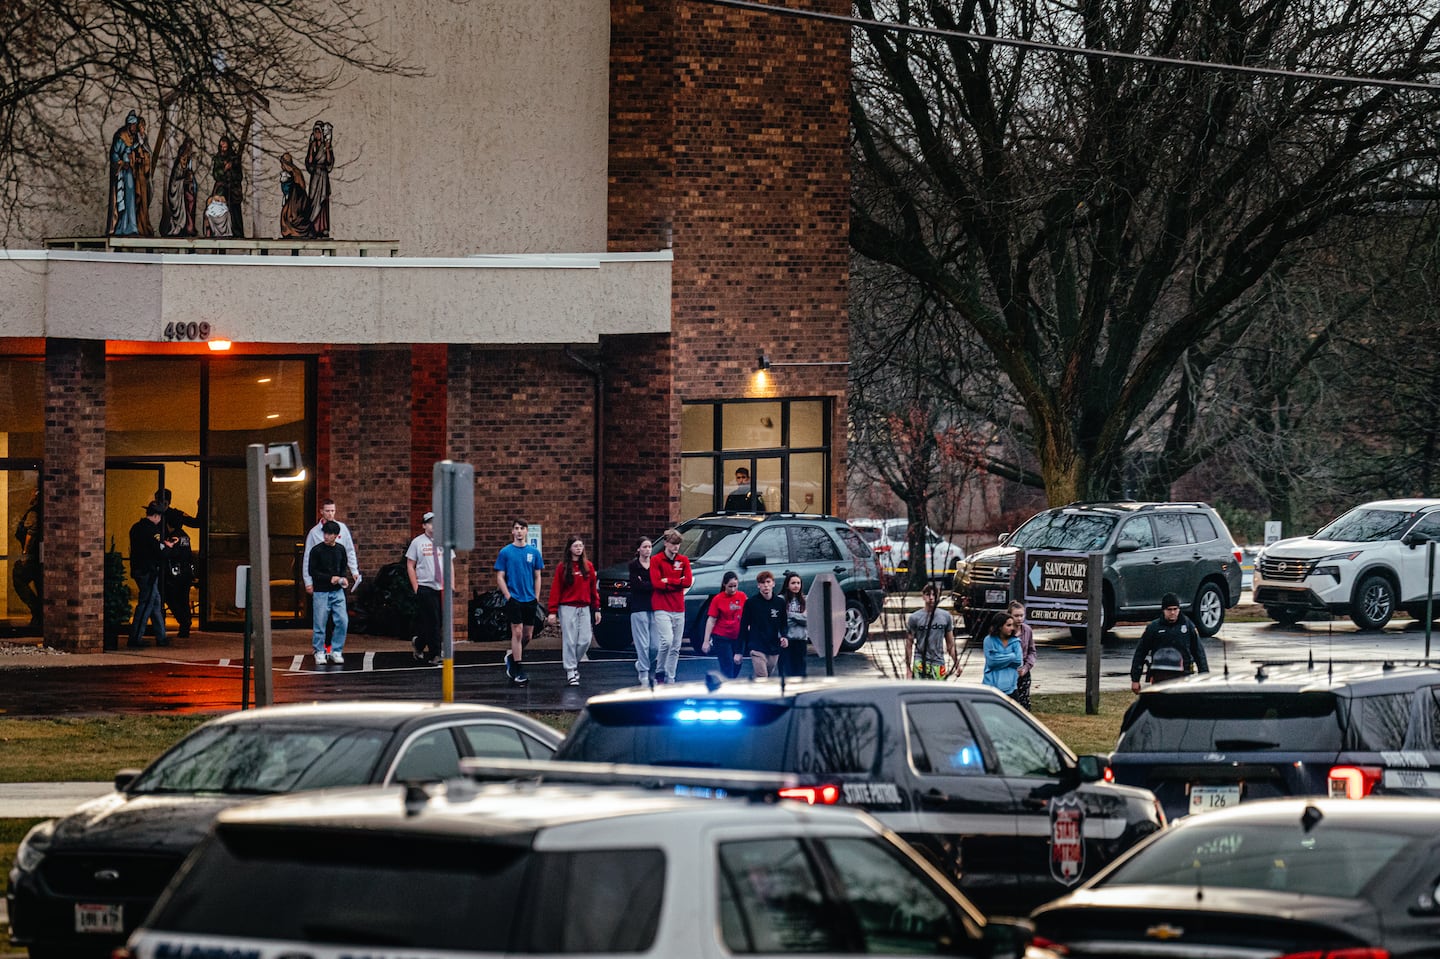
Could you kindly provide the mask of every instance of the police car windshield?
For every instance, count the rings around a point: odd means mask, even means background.
[[[1232,693],[1199,694],[1157,693],[1141,696],[1126,719],[1116,753],[1244,751],[1338,752],[1342,747],[1341,724],[1335,696],[1327,692],[1267,693]]]
[[[1318,531],[1313,538],[1318,540],[1344,542],[1379,542],[1399,539],[1414,521],[1416,514],[1408,511],[1355,508],[1343,515]]]
[[[1115,516],[1058,509],[1039,513],[1023,525],[1006,541],[1006,545],[1024,549],[1047,549],[1088,551],[1102,549],[1108,541],[1116,522]]]
[[[624,703],[592,704],[586,708],[553,758],[560,760],[773,771],[785,770],[788,723],[780,721],[790,709],[783,704],[692,702],[676,700],[644,700]]]
[[[179,793],[264,794],[370,783],[389,734],[382,731],[341,726],[285,726],[267,723],[204,726],[180,742],[131,782],[128,794]]]
[[[728,561],[735,553],[748,528],[744,525],[734,525],[714,523],[699,523],[680,530],[683,537],[679,552],[690,558],[693,564],[703,565],[722,564]],[[657,554],[662,550],[662,542],[655,539]]]

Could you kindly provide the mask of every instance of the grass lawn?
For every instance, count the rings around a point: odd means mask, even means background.
[[[120,768],[142,767],[209,716],[138,715],[98,718],[29,719],[0,718],[0,782],[109,781]],[[1034,714],[1077,754],[1108,753],[1113,746],[1124,711],[1134,697],[1127,692],[1102,693],[1099,715],[1085,715],[1083,694],[1036,695],[1033,700]],[[38,820],[0,819],[0,876],[7,876],[19,841]],[[576,715],[571,712],[540,712],[531,715],[563,732],[568,730]],[[10,950],[7,926],[0,925],[0,955]]]

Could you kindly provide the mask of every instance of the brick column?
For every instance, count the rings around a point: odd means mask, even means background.
[[[44,502],[45,529],[44,546],[45,644],[71,652],[100,652],[103,647],[104,544],[106,387],[104,342],[50,338],[46,342],[45,375]],[[129,544],[115,544],[124,553]]]

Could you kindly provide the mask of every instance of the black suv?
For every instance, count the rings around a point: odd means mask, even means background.
[[[1226,610],[1238,602],[1241,590],[1241,553],[1220,516],[1207,504],[1195,502],[1120,502],[1078,502],[1038,513],[1010,535],[1001,537],[1001,545],[971,555],[960,567],[956,587],[956,605],[971,632],[980,627],[991,612],[1005,608],[1012,596],[1018,594],[1015,557],[1018,550],[1045,550],[1104,553],[1103,622],[1107,630],[1119,621],[1144,622],[1160,614],[1162,596],[1172,591],[1190,603],[1190,615],[1203,636],[1213,636],[1223,625]]]
[[[824,679],[783,684],[773,681],[683,684],[592,697],[557,752],[556,759],[610,763],[704,767],[797,773],[817,802],[839,802],[863,808],[930,857],[987,914],[1017,915],[1064,892],[1166,822],[1153,795],[1101,781],[1104,764],[1096,757],[1077,758],[1053,734],[1003,694],[987,686],[909,681]]]
[[[1127,713],[1111,763],[1117,781],[1153,790],[1172,818],[1263,798],[1298,796],[1360,797],[1372,794],[1440,796],[1440,668],[1383,662],[1263,664],[1253,674],[1231,678],[1215,672],[1146,688]]]
[[[684,537],[679,551],[691,560],[694,583],[685,596],[685,635],[697,649],[703,639],[706,611],[712,598],[721,591],[723,575],[732,571],[739,575],[741,588],[752,598],[756,593],[754,576],[768,568],[778,581],[785,570],[800,572],[804,589],[808,591],[817,573],[824,571],[834,573],[844,595],[846,628],[841,650],[856,651],[867,641],[869,625],[883,612],[884,598],[879,564],[870,546],[842,519],[820,514],[715,512],[683,522],[676,527]],[[603,615],[595,640],[603,649],[630,649],[628,560],[598,573]],[[655,552],[658,556],[663,544],[655,538]]]

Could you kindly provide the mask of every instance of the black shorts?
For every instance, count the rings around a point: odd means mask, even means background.
[[[509,624],[534,625],[537,605],[536,600],[526,601],[519,601],[512,598],[506,602],[504,609],[505,621]]]

